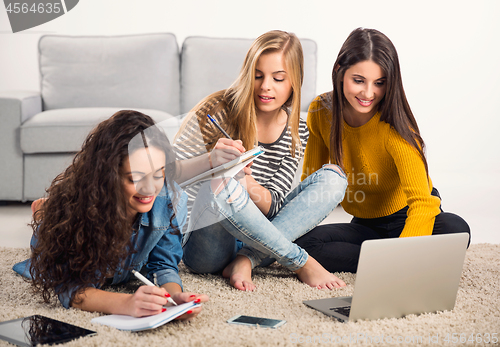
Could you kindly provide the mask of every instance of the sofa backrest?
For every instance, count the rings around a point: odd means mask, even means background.
[[[244,58],[254,39],[211,38],[205,37],[188,37],[184,40],[181,52],[181,114],[187,113],[202,99],[212,93],[229,87],[236,79],[243,64]],[[317,47],[315,41],[308,39],[300,39],[304,55],[304,81],[301,93],[301,111],[307,111],[310,103],[316,95]]]
[[[46,35],[41,37],[39,43],[39,61],[41,81],[41,91],[44,110],[83,107],[119,107],[155,109],[178,115],[180,94],[179,77],[180,66],[179,49],[175,35],[168,33],[118,36],[68,36]]]

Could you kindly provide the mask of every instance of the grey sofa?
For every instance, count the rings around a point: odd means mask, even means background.
[[[120,109],[136,109],[151,116],[157,121],[161,121],[169,137],[175,136],[183,116],[201,99],[211,93],[228,87],[237,76],[252,39],[193,37],[186,38],[180,50],[175,35],[168,33],[124,36],[65,36],[47,35],[40,38],[38,46],[39,56],[40,92],[16,91],[0,91],[0,200],[28,201],[41,197],[54,178],[68,166],[85,138],[94,126]],[[308,39],[301,39],[304,51],[305,65],[305,79],[302,91],[302,111],[306,112],[309,104],[316,95],[316,43]]]

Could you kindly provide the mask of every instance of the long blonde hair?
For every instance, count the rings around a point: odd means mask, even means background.
[[[274,30],[259,36],[252,44],[247,53],[238,77],[228,89],[216,92],[201,100],[190,112],[178,134],[182,133],[185,124],[189,122],[189,118],[197,116],[202,130],[208,120],[205,111],[213,115],[226,108],[229,113],[225,121],[224,126],[227,132],[232,138],[242,140],[244,148],[250,149],[257,144],[256,111],[254,95],[255,69],[260,56],[268,53],[283,52],[285,67],[291,82],[292,94],[283,106],[288,109],[289,119],[288,126],[290,126],[292,139],[291,154],[295,157],[295,151],[301,144],[298,132],[299,128],[300,112],[301,88],[303,82],[304,68],[302,47],[299,40],[295,34],[282,31]],[[218,139],[204,139],[208,145],[206,150],[211,150]]]

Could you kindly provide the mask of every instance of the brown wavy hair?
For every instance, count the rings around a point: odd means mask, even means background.
[[[385,95],[378,105],[378,111],[381,115],[380,120],[389,124],[413,147],[417,150],[428,173],[428,167],[424,152],[425,146],[416,121],[407,100],[403,86],[398,55],[395,47],[388,37],[379,31],[374,29],[356,28],[348,37],[341,48],[333,68],[332,78],[333,84],[333,102],[332,109],[333,117],[330,142],[331,153],[334,163],[343,167],[343,155],[342,136],[344,107],[347,102],[344,95],[342,81],[346,70],[357,63],[365,61],[372,61],[379,65],[385,74],[387,87]]]
[[[31,225],[38,242],[32,247],[30,272],[34,291],[41,294],[46,303],[52,296],[74,289],[71,300],[75,300],[75,296],[91,285],[103,285],[106,278],[113,275],[115,270],[134,250],[131,241],[132,227],[127,217],[127,202],[124,195],[122,169],[123,162],[136,148],[130,148],[131,140],[137,135],[148,141],[140,141],[145,147],[155,147],[165,151],[167,161],[175,157],[167,138],[150,117],[136,111],[122,110],[98,125],[85,140],[81,149],[75,156],[71,165],[62,173],[55,178],[47,190],[48,198],[34,215]],[[170,178],[175,172],[175,162],[165,166],[165,176],[170,187],[174,187]]]

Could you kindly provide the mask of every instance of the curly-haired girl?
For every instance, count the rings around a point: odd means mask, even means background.
[[[164,133],[157,128],[150,117],[135,111],[119,111],[110,118],[100,123],[87,138],[70,166],[54,180],[48,190],[48,198],[36,207],[32,224],[34,232],[31,244],[31,258],[14,266],[14,271],[31,278],[34,289],[48,302],[53,295],[57,295],[64,307],[76,307],[83,310],[140,317],[160,313],[170,296],[178,303],[190,301],[208,301],[208,296],[182,292],[182,283],[178,273],[178,264],[182,256],[180,229],[186,221],[186,196],[170,178],[176,167],[172,150]],[[108,292],[100,288],[106,284],[113,285],[129,281],[132,270],[141,271],[161,287],[140,286],[134,294]],[[197,308],[180,317],[184,319],[194,318],[202,309]]]

